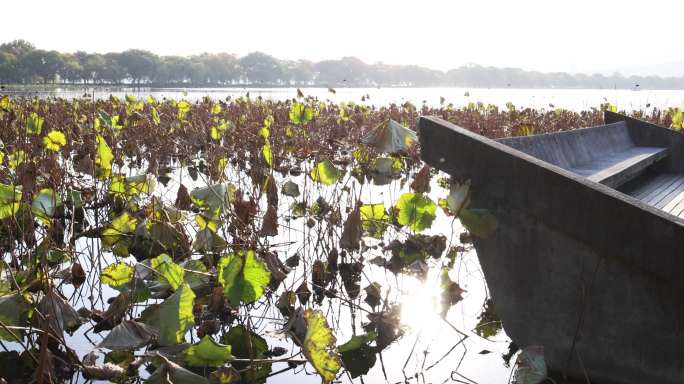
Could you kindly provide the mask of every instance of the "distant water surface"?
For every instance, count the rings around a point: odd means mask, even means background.
[[[538,89],[432,88],[336,88],[334,94],[326,88],[300,88],[306,96],[314,96],[322,100],[328,99],[334,102],[355,102],[378,106],[409,101],[416,105],[426,104],[435,107],[452,103],[455,107],[464,106],[472,102],[482,102],[486,104],[493,104],[503,108],[509,102],[520,108],[554,109],[563,108],[576,111],[589,109],[606,102],[617,105],[618,109],[627,111],[653,108],[684,107],[684,90],[626,90],[604,89]],[[234,98],[248,95],[252,98],[260,97],[273,100],[283,100],[296,97],[297,88],[132,88],[110,87],[69,87],[61,88],[23,87],[9,87],[1,92],[15,97],[24,96],[75,98],[93,95],[98,98],[106,98],[112,95],[119,97],[133,95],[143,98],[151,95],[156,98],[197,100],[207,96],[216,99]]]

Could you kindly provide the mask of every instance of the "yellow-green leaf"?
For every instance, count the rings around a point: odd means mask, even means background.
[[[331,185],[335,183],[340,177],[341,173],[334,165],[331,161],[326,159],[317,163],[314,168],[309,174],[312,180],[319,182],[325,185]]]
[[[104,178],[108,177],[111,173],[112,166],[112,162],[114,158],[113,153],[103,136],[97,135],[96,139],[97,141],[97,152],[96,156],[95,163],[98,167],[98,175]]]
[[[298,102],[292,103],[289,113],[289,118],[292,123],[298,125],[304,125],[313,119],[314,112],[312,108]]]
[[[20,206],[20,202],[22,195],[22,190],[21,186],[8,185],[4,184],[0,184],[0,219],[4,219],[13,216],[18,210]]]
[[[221,257],[217,265],[218,275],[218,280],[224,288],[224,293],[231,305],[236,307],[242,302],[246,304],[253,303],[261,297],[266,287],[270,281],[270,273],[265,263],[257,259],[254,251],[250,250]]]
[[[269,167],[273,167],[273,157],[271,147],[269,143],[268,142],[262,146],[262,154],[265,162],[266,162]]]
[[[66,137],[62,132],[53,130],[46,135],[43,139],[43,143],[45,148],[56,152],[60,150],[62,146],[66,145]]]
[[[135,197],[144,194],[149,194],[154,190],[156,179],[151,175],[143,174],[124,178],[123,176],[114,176],[110,185],[109,192],[111,194],[117,194],[126,197]]]
[[[111,224],[106,227],[103,231],[101,239],[104,244],[111,246],[115,245],[120,239],[122,235],[129,234],[135,231],[137,224],[137,219],[129,215],[128,212],[124,212],[112,220]]]
[[[112,264],[103,269],[101,273],[100,279],[103,284],[106,284],[113,288],[119,288],[131,281],[133,277],[134,273],[134,269],[129,265],[123,262],[117,262],[119,263]]]
[[[8,164],[11,169],[15,169],[21,164],[25,162],[28,158],[27,153],[23,150],[17,150],[9,154],[9,162]]]
[[[40,116],[36,113],[32,112],[26,120],[26,131],[28,134],[39,135],[41,134],[44,122],[44,118]]]
[[[340,359],[336,347],[336,339],[328,325],[325,315],[319,310],[315,310],[307,309],[304,314],[307,327],[306,336],[303,343],[303,351],[306,357],[322,378],[324,383],[329,383],[334,380],[341,367]]]
[[[155,125],[159,125],[161,122],[160,116],[156,108],[157,107],[151,107],[151,112],[152,120]]]
[[[378,204],[365,204],[360,206],[360,213],[362,221],[362,226],[364,233],[376,238],[381,239],[390,222],[390,218],[386,211],[383,203]]]
[[[395,208],[399,210],[398,219],[399,224],[406,226],[415,231],[422,231],[430,227],[435,218],[436,204],[428,197],[421,193],[404,193],[399,199]]]
[[[167,283],[175,290],[184,282],[185,270],[179,265],[173,262],[172,258],[166,254],[162,254],[150,260],[151,262],[151,268],[158,272],[160,275],[160,281]]]
[[[222,110],[221,105],[217,103],[213,105],[211,111],[212,115],[216,115],[220,114]]]
[[[188,112],[190,109],[190,105],[187,101],[183,100],[177,103],[178,113],[178,118],[182,120],[183,120],[185,116]]]

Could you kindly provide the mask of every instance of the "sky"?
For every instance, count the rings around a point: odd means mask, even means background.
[[[316,61],[354,55],[368,63],[413,64],[444,70],[471,63],[500,67],[515,67],[546,72],[557,71],[563,72],[684,75],[684,51],[681,47],[684,2],[655,0],[647,1],[580,0],[566,1],[420,0],[416,1],[394,0],[124,0],[23,0],[0,2],[0,43],[20,38],[30,41],[39,48],[67,52],[81,50],[101,53],[132,48],[146,49],[158,54],[190,55],[205,52],[227,52],[242,55],[259,50],[282,59],[306,59]]]

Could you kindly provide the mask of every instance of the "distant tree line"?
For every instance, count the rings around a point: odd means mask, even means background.
[[[611,76],[559,73],[544,73],[513,68],[500,68],[469,65],[447,71],[440,71],[414,65],[367,64],[357,58],[347,57],[337,60],[325,60],[321,62],[281,60],[261,52],[254,52],[242,57],[226,53],[211,54],[207,53],[188,57],[176,56],[160,56],[148,51],[133,49],[118,53],[113,52],[102,54],[79,51],[74,53],[63,53],[38,49],[26,40],[16,40],[0,45],[0,83],[25,84],[99,84],[145,86],[203,86],[210,87],[233,86],[339,86],[362,87],[389,86],[439,86],[512,88],[613,88],[684,89],[684,77],[671,78],[635,76],[625,77],[617,73]]]

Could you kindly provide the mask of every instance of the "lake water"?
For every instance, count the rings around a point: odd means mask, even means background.
[[[460,243],[459,234],[464,230],[460,223],[438,210],[434,226],[425,233],[447,235],[449,246],[465,246],[449,276],[464,289],[463,300],[451,309],[444,320],[440,315],[440,289],[439,266],[435,261],[425,281],[409,276],[394,276],[383,268],[370,264],[364,269],[362,287],[372,282],[379,282],[383,287],[383,296],[402,304],[401,318],[407,332],[402,339],[382,352],[383,365],[379,360],[364,379],[369,383],[427,383],[451,381],[466,383],[506,383],[510,377],[512,368],[504,364],[501,355],[507,352],[509,340],[503,332],[486,340],[473,332],[487,296],[487,288],[476,254],[470,246]],[[623,109],[684,107],[684,91],[572,90],[425,88],[337,89],[335,94],[321,88],[305,88],[304,94],[337,102],[348,101],[363,102],[379,106],[408,101],[418,105],[424,102],[437,107],[442,99],[457,106],[479,101],[504,107],[510,101],[518,107],[588,109],[608,101]],[[246,96],[280,100],[297,97],[297,90],[293,88],[253,89],[105,89],[68,88],[44,90],[5,90],[14,97],[27,96],[77,98],[88,92],[98,98],[106,98],[111,94],[121,97],[132,94],[142,98],[151,95],[158,99],[166,98],[196,100],[208,96],[215,99]],[[305,187],[303,194],[312,202],[320,195],[327,201],[340,201],[340,208],[344,208],[357,199],[367,204],[384,203],[386,207],[392,206],[401,194],[409,191],[408,185],[397,180],[385,186],[368,184],[355,185],[351,176],[341,185],[351,185],[353,193],[343,199],[336,189],[309,185],[304,175],[290,179]],[[281,233],[272,240],[273,244],[290,244],[276,248],[282,259],[298,254],[310,261],[319,257],[318,233],[307,226],[306,219],[299,218],[281,223]],[[339,344],[349,340],[354,329],[361,334],[360,325],[366,321],[366,313],[350,310],[337,300],[327,300],[321,308],[334,325]],[[320,378],[309,368],[300,367],[293,371],[271,377],[268,383],[320,383]],[[93,350],[103,335],[86,335],[87,327],[83,327],[70,339],[80,357]],[[270,347],[280,345],[293,352],[298,348],[291,342],[276,335],[283,325],[276,322],[264,323],[256,327],[267,336]],[[191,189],[203,184],[194,185],[180,174],[175,174],[169,185],[156,191],[159,197],[172,199],[181,181]],[[283,284],[293,291],[306,275],[306,268],[298,267]],[[76,307],[102,307],[103,303],[94,303],[88,294],[74,295],[71,303]],[[368,240],[367,260],[384,254],[380,243]],[[228,173],[236,184],[247,191],[252,184],[235,170]],[[439,187],[433,177],[431,196],[435,201],[448,193]],[[275,308],[271,306],[258,315],[265,319],[279,318]],[[279,212],[288,212],[294,199],[281,197]],[[77,248],[84,250],[100,250],[99,244],[82,241]],[[83,260],[86,270],[97,273],[96,263]],[[101,286],[104,299],[114,296],[117,292]],[[339,378],[343,383],[360,382],[344,375]],[[287,367],[285,363],[273,365],[273,372]],[[461,343],[464,335],[468,338]]]
[[[471,102],[482,102],[504,107],[509,101],[518,107],[543,108],[547,109],[562,108],[573,110],[586,110],[606,102],[617,105],[620,110],[636,110],[652,108],[684,107],[684,90],[636,90],[596,89],[518,89],[452,88],[337,88],[333,94],[326,88],[302,88],[302,93],[324,100],[328,99],[335,102],[351,101],[379,106],[409,101],[417,105],[424,103],[430,106],[439,106],[443,97],[445,104],[452,103],[456,106],[464,106]],[[15,96],[27,96],[77,98],[87,94],[100,98],[106,98],[110,95],[121,97],[128,95],[135,95],[141,98],[151,95],[157,98],[197,100],[207,96],[216,99],[234,98],[248,95],[252,98],[260,97],[273,100],[283,100],[297,97],[297,88],[136,88],[76,87],[54,88],[14,88],[10,87],[0,92]]]

